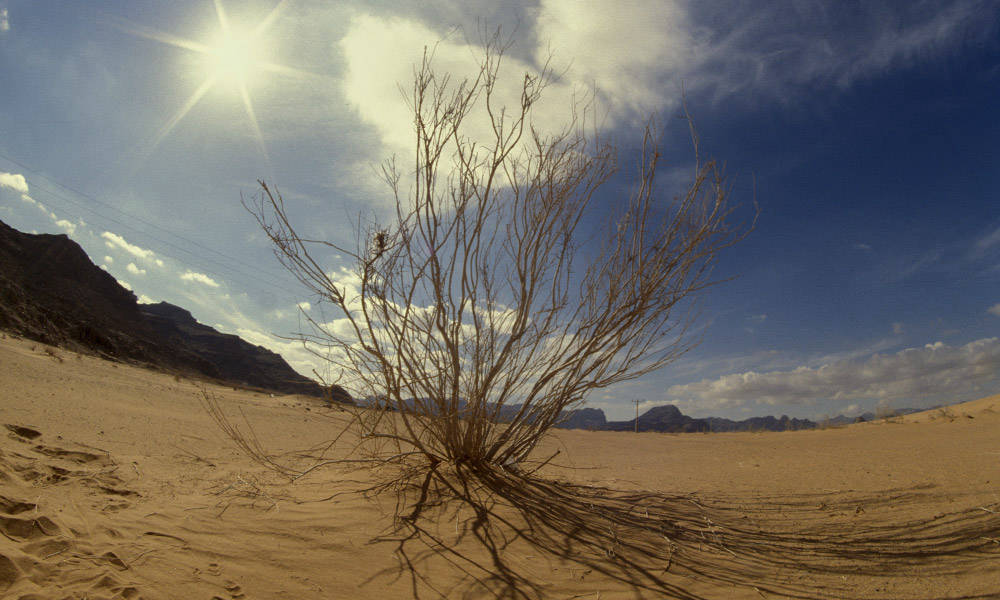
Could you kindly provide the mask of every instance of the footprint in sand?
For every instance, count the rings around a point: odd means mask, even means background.
[[[4,516],[0,515],[0,533],[12,541],[19,542],[36,539],[43,536],[53,536],[60,534],[60,528],[52,520],[45,516],[40,516],[36,518],[21,518]]]
[[[20,600],[39,600],[53,598],[110,598],[129,600],[142,600],[142,594],[131,581],[131,567],[113,550],[107,547],[95,548],[91,542],[119,537],[113,529],[105,538],[93,539],[89,532],[80,532],[45,515],[50,503],[45,500],[27,501],[21,492],[57,484],[61,486],[84,486],[100,491],[99,503],[117,510],[127,507],[128,499],[139,495],[125,488],[110,468],[115,464],[110,456],[76,448],[80,444],[64,447],[56,447],[38,443],[41,433],[33,428],[8,424],[9,438],[0,437],[0,598],[16,598]]]
[[[62,459],[82,465],[96,463],[105,466],[112,464],[112,461],[105,455],[101,455],[83,451],[71,450],[39,444],[34,446],[35,451],[48,456]]]
[[[33,503],[21,501],[0,495],[0,512],[10,515],[17,515],[37,508],[35,504]]]
[[[239,585],[229,580],[224,587],[228,593],[228,598],[224,598],[221,596],[213,596],[212,600],[240,600],[246,598],[246,597]]]
[[[42,435],[40,431],[27,427],[10,424],[6,424],[5,427],[14,434],[25,440],[34,440]]]
[[[20,571],[14,562],[7,556],[0,554],[0,596],[22,577]]]

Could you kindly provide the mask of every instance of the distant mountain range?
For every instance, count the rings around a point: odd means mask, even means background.
[[[791,418],[785,415],[779,417],[767,416],[750,418],[738,421],[717,417],[695,418],[684,415],[675,405],[656,406],[638,417],[638,431],[643,432],[652,431],[670,433],[762,431],[786,431],[812,429],[819,427],[841,426],[858,422],[875,420],[879,417],[873,413],[868,412],[856,417],[848,417],[841,415],[818,422],[807,419]],[[619,431],[636,431],[636,420],[622,421],[607,421],[604,413],[601,409],[585,408],[569,412],[565,421],[558,426],[562,428]],[[892,411],[892,416],[900,416],[931,409],[900,408]]]
[[[668,404],[652,408],[638,417],[638,431],[644,432],[650,431],[672,433],[751,431],[781,431],[817,428],[817,423],[807,419],[792,418],[785,416],[778,418],[772,416],[754,417],[739,421],[716,417],[696,418],[684,415],[676,406]],[[636,431],[636,419],[625,421],[607,421],[604,413],[601,409],[586,408],[571,412],[565,422],[559,426],[566,428],[617,431]],[[840,417],[845,421],[854,423],[854,419]]]
[[[49,344],[89,351],[114,360],[134,361],[169,371],[193,374],[234,385],[286,393],[296,393],[352,403],[351,395],[337,386],[328,389],[294,371],[279,354],[197,322],[188,310],[167,303],[139,304],[135,294],[121,286],[113,276],[92,263],[82,248],[65,235],[29,234],[18,231],[0,221],[0,329]],[[678,432],[779,431],[809,429],[827,425],[836,426],[877,418],[871,412],[855,418],[838,416],[819,423],[806,419],[766,416],[736,421],[717,417],[695,418],[684,415],[675,405],[654,407],[638,417],[638,431]],[[636,420],[609,422],[601,409],[583,408],[567,412],[562,428],[616,431],[635,431]],[[512,417],[520,407],[510,404],[501,411],[501,419]],[[898,409],[895,414],[906,414],[925,409]]]
[[[82,248],[65,235],[29,234],[18,231],[0,221],[0,328],[45,343],[89,351],[110,359],[132,361],[171,371],[201,376],[229,384],[284,393],[295,393],[350,402],[350,396],[338,387],[326,388],[294,371],[279,354],[197,322],[187,310],[164,302],[157,304],[139,304],[135,295],[120,285],[114,277],[92,263]]]

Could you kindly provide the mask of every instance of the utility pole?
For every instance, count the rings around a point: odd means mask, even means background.
[[[636,406],[635,429],[635,433],[638,433],[639,417],[639,404],[645,401],[642,399],[636,399],[632,401]]]

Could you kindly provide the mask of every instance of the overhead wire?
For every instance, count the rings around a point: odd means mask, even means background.
[[[43,186],[35,186],[30,195],[34,197],[39,190],[49,198],[54,198],[83,209],[106,221],[114,223],[175,250],[192,256],[200,262],[207,262],[215,265],[223,270],[241,275],[237,277],[224,275],[197,263],[196,267],[224,280],[237,280],[245,284],[253,281],[253,288],[260,282],[291,296],[288,283],[284,285],[272,280],[261,276],[261,272],[276,278],[274,273],[261,269],[260,267],[224,253],[130,213],[72,187],[59,182],[0,152],[0,157],[30,174],[35,181],[41,180],[71,194],[90,201],[124,217],[134,220],[160,232],[223,258],[252,269],[254,273],[248,273],[231,265],[227,265],[209,257],[197,253],[188,248],[178,245],[107,214],[74,199],[69,195],[58,193]],[[160,253],[184,264],[186,260],[158,249]],[[82,215],[71,215],[82,219]]]

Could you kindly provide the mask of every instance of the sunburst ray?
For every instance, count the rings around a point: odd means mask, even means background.
[[[212,0],[221,35],[217,44],[207,44],[119,19],[115,26],[132,35],[204,55],[215,62],[214,69],[166,123],[159,129],[147,148],[139,153],[143,161],[150,156],[213,87],[228,83],[236,88],[247,116],[258,149],[266,163],[270,166],[270,158],[249,89],[248,73],[253,72],[275,73],[286,77],[307,78],[322,78],[310,72],[269,61],[246,50],[273,26],[289,0],[282,0],[260,21],[246,32],[235,32],[222,0]],[[225,68],[234,71],[227,76],[224,72]]]

